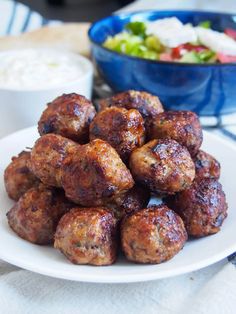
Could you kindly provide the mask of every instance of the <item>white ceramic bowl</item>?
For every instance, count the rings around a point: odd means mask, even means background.
[[[91,62],[84,57],[74,53],[64,51],[60,52],[50,49],[36,49],[37,51],[41,51],[59,54],[69,57],[74,62],[76,67],[78,63],[83,69],[82,73],[76,78],[50,87],[51,84],[46,82],[42,87],[38,86],[27,88],[22,87],[15,88],[10,86],[4,87],[0,87],[0,137],[20,129],[37,124],[37,122],[43,111],[46,107],[46,104],[64,93],[70,93],[74,92],[83,95],[89,99],[91,98],[93,77],[93,67]],[[0,53],[0,61],[7,54],[17,54],[18,50],[10,50]]]

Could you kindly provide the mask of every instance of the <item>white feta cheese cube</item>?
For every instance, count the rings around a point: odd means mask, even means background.
[[[167,47],[172,48],[176,47],[182,44],[184,44],[190,42],[195,42],[197,39],[196,33],[194,29],[191,25],[187,24],[188,25],[183,25],[183,23],[175,17],[171,17],[173,18],[166,18],[162,19],[152,22],[148,22],[147,25],[147,33],[150,34],[156,35],[162,44]]]
[[[231,38],[225,34],[220,32],[209,29],[207,29],[200,27],[196,27],[195,29],[199,40],[201,43],[210,49],[216,52],[219,52],[228,55],[232,56],[236,56],[236,41]]]

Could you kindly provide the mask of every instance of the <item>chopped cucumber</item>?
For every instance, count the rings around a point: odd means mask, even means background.
[[[200,59],[201,60],[205,62],[210,62],[208,61],[216,59],[216,53],[210,50],[204,50],[200,52],[199,51],[198,56]]]
[[[159,40],[156,36],[150,35],[152,36],[148,36],[145,40],[145,45],[146,45],[148,49],[153,50],[158,52],[162,52],[164,47],[163,46]]]
[[[135,22],[131,22],[126,25],[125,28],[129,31],[134,35],[136,35],[142,37],[146,37],[146,27],[145,23],[137,21]]]
[[[179,62],[192,63],[201,63],[201,60],[196,52],[192,51],[185,53],[181,58],[180,60],[179,58]]]

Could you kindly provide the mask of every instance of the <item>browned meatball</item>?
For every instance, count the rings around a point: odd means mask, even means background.
[[[13,157],[11,162],[5,170],[4,175],[4,177],[5,187],[9,197],[16,201],[29,189],[34,186],[38,184],[39,182],[38,178],[29,170],[28,166],[28,162],[30,159],[30,152],[26,151],[22,151],[17,157]]]
[[[130,158],[130,166],[131,172],[135,180],[136,181],[146,186],[155,193],[166,193],[171,194],[185,189],[190,186],[195,176],[195,166],[187,149],[172,139],[163,139],[159,140],[153,140],[144,145],[144,146],[133,151]]]
[[[116,234],[116,221],[112,213],[103,208],[73,208],[70,212],[64,215],[60,221],[56,230],[54,247],[58,249],[72,262],[76,264],[88,264],[101,266],[102,265],[109,265],[115,262],[117,253]]]
[[[62,163],[65,158],[77,145],[76,143],[59,135],[53,134],[47,134],[38,139],[35,144],[31,152],[31,158],[29,164],[31,171],[45,184],[50,186],[61,187],[61,167]]]
[[[150,198],[150,193],[148,189],[142,186],[136,185],[134,187],[125,193],[118,196],[114,198],[113,202],[107,204],[107,207],[111,209],[117,219],[121,219],[124,215],[128,215],[143,208],[146,208],[149,202]]]
[[[123,107],[127,109],[135,109],[139,111],[145,121],[145,125],[148,130],[149,126],[158,114],[164,111],[163,107],[158,97],[143,91],[128,90],[130,91],[123,92],[106,99],[102,99],[99,103],[99,111],[100,111],[108,107],[114,106],[119,107]]]
[[[133,109],[131,110],[127,110],[124,108],[110,107],[112,108],[107,108],[97,114],[90,126],[90,140],[94,139],[99,138],[106,141],[113,147],[114,147],[120,156],[124,161],[127,161],[132,150],[143,145],[145,140],[145,135],[144,122],[142,117],[138,111]]]
[[[48,106],[43,113],[40,119],[38,124],[38,128],[40,135],[51,133],[59,134],[65,137],[73,140],[82,144],[88,142],[89,136],[89,124],[93,119],[96,113],[95,109],[91,102],[83,96],[79,95],[75,93],[69,94],[64,94],[48,104]]]
[[[200,180],[203,178],[212,178],[219,179],[220,175],[220,164],[214,157],[207,153],[201,150],[199,150],[199,151],[193,160],[195,164],[196,176],[195,180]]]
[[[182,219],[173,211],[166,206],[162,204],[157,206],[153,206],[139,211],[128,217],[123,221],[121,229],[121,241],[123,250],[127,259],[139,263],[161,263],[170,259],[182,249],[187,239],[187,234]]]
[[[48,244],[52,243],[55,231],[60,218],[73,206],[65,197],[63,191],[50,188],[40,184],[39,186],[29,189],[10,210],[7,214],[8,222],[13,231],[16,233],[22,238],[30,242],[37,244]]]
[[[91,143],[78,147],[76,151],[65,159],[62,174],[62,185],[68,198],[74,202],[86,206],[99,206],[104,204],[115,196],[124,193],[134,186],[134,182],[130,172],[126,167],[115,150],[107,143],[99,139],[95,139]]]
[[[187,148],[192,156],[196,155],[202,143],[203,137],[202,130],[198,116],[194,112],[188,111],[171,111],[165,112],[159,114],[153,122],[149,130],[149,139],[157,139],[170,138],[175,140]]]
[[[200,237],[210,235],[218,232],[224,220],[227,216],[227,205],[224,192],[223,192],[221,184],[216,180],[207,178],[200,181],[195,181],[193,185],[188,189],[173,196],[169,197],[164,200],[168,206],[177,212],[182,218],[185,224],[186,229],[189,235],[196,237]]]

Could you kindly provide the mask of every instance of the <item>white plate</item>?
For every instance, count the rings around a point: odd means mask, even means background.
[[[3,173],[12,156],[17,154],[26,147],[31,147],[38,136],[37,132],[35,127],[20,131],[0,140],[0,175],[1,179],[0,184],[1,209],[0,218],[0,258],[10,263],[29,270],[42,274],[54,277],[78,281],[108,283],[131,282],[144,281],[169,277],[185,273],[199,269],[214,263],[233,253],[236,249],[235,226],[236,226],[235,193],[235,187],[236,169],[235,165],[236,153],[236,147],[220,138],[208,133],[204,132],[204,143],[203,148],[213,155],[221,162],[222,170],[221,182],[225,190],[229,207],[228,213],[228,217],[224,223],[221,232],[215,235],[193,241],[187,242],[183,250],[171,260],[165,263],[158,265],[145,265],[133,264],[125,261],[123,257],[119,258],[115,265],[102,267],[73,265],[58,251],[50,247],[40,246],[31,244],[18,237],[8,226],[5,214],[9,209],[13,203],[8,198],[5,191],[3,181]]]

